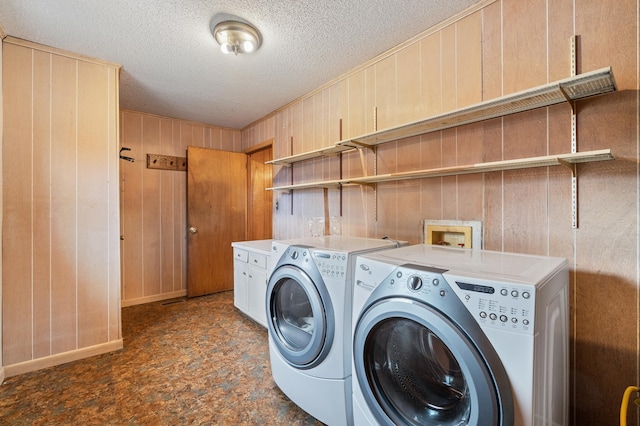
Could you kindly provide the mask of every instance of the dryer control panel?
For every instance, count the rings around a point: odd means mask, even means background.
[[[344,280],[349,276],[348,265],[349,257],[347,253],[318,250],[312,250],[311,255],[321,274],[324,279],[330,278],[331,279],[340,279]]]
[[[535,299],[535,286],[512,283],[491,282],[474,278],[447,276],[446,278],[454,291],[481,326],[533,335],[534,331]]]

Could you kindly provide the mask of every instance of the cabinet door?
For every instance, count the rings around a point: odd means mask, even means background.
[[[246,313],[248,312],[248,264],[242,260],[234,260],[234,304],[237,308]]]
[[[248,294],[249,316],[265,327],[267,327],[266,316],[266,309],[265,304],[267,281],[267,277],[266,270],[250,264],[248,268],[249,273],[248,280]]]

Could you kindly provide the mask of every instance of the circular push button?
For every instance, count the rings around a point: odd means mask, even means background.
[[[438,278],[434,278],[432,281],[432,283],[434,286],[438,286],[440,282]]]
[[[495,313],[491,313],[489,316],[489,317],[491,320],[495,320],[497,319],[497,315]]]
[[[511,292],[511,296],[514,297],[518,297],[519,293],[517,290],[512,290]]]
[[[481,318],[485,318],[487,317],[487,313],[483,311],[482,310],[479,314],[479,315]]]
[[[525,299],[529,299],[531,295],[530,294],[529,292],[525,291],[522,293],[522,297]]]
[[[501,289],[501,291],[500,292],[502,296],[507,296],[508,292],[506,289]]]
[[[506,315],[501,315],[500,317],[500,321],[504,323],[505,321],[506,323],[508,319]]]
[[[528,324],[529,326],[529,320],[525,319],[523,320],[523,324],[527,326]]]

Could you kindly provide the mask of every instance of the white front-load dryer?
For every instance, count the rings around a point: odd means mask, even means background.
[[[502,426],[565,425],[568,421],[568,269],[566,259],[424,245],[416,245],[357,257],[354,275],[353,326],[353,371],[354,425],[498,425]]]
[[[301,408],[322,422],[329,425],[352,425],[351,345],[352,291],[353,266],[356,254],[395,248],[399,244],[394,240],[338,236],[327,236],[272,242],[272,256],[273,263],[266,294],[266,306],[269,340],[270,362],[274,381],[285,394]]]

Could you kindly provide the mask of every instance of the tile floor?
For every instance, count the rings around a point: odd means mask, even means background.
[[[233,305],[233,291],[214,295],[154,303],[122,308],[122,325],[125,346],[122,350],[6,379],[0,390],[0,424],[23,425],[309,425],[322,424],[300,409],[283,395],[270,377],[267,331],[240,313]]]

